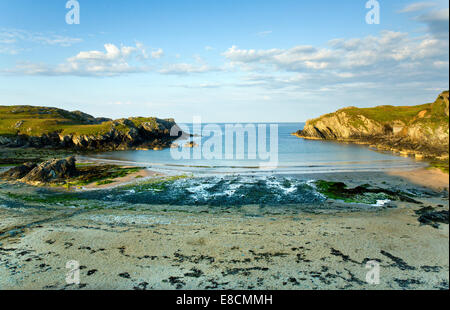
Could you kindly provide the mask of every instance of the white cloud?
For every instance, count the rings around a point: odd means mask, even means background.
[[[10,54],[14,55],[24,50],[25,49],[19,46],[28,43],[34,43],[44,45],[50,45],[55,46],[68,47],[83,41],[82,39],[59,35],[55,34],[41,33],[36,33],[23,30],[13,29],[6,29],[2,28],[0,31],[0,54]]]
[[[129,101],[124,101],[126,102],[122,101],[117,101],[115,102],[110,102],[109,105],[130,105],[133,104]]]
[[[189,84],[177,85],[174,87],[192,88],[194,89],[197,88],[203,89],[218,88],[223,86],[227,86],[225,84],[213,83],[205,82],[207,83],[193,84]]]
[[[4,70],[5,73],[15,74],[36,75],[48,75],[52,76],[63,75],[90,76],[114,76],[122,74],[145,72],[149,70],[147,66],[141,62],[147,57],[146,51],[142,44],[138,43],[134,46],[123,46],[119,47],[109,43],[104,45],[104,51],[99,51],[95,50],[89,51],[80,51],[77,55],[68,58],[65,62],[53,67],[45,64],[19,63],[14,69]],[[164,52],[158,49],[156,56],[159,57]],[[155,59],[155,54],[151,56]]]
[[[272,34],[274,32],[272,31],[268,30],[270,31],[263,31],[256,34],[261,37],[265,37]]]
[[[195,61],[195,64],[187,63],[180,63],[170,64],[159,70],[159,73],[163,74],[174,75],[183,75],[192,74],[205,73],[217,71],[222,71],[222,68],[214,67],[209,65],[204,61],[202,57],[197,54],[195,54],[192,56]]]
[[[364,67],[377,66],[383,63],[389,63],[396,64],[402,61],[409,61],[426,58],[439,57],[445,58],[448,54],[444,48],[449,44],[444,40],[439,40],[430,36],[425,36],[419,39],[411,38],[405,33],[384,31],[378,36],[368,36],[364,38],[344,39],[334,39],[329,42],[330,48],[317,48],[310,46],[297,46],[287,49],[247,50],[233,46],[222,54],[235,65],[257,64],[261,66],[268,66],[282,71],[303,72],[319,70],[350,70]]]
[[[165,68],[161,69],[159,72],[163,74],[167,74],[182,75],[196,73],[204,73],[214,71],[218,71],[219,69],[204,64],[196,65],[185,63],[179,63],[177,64],[173,64],[169,65]]]
[[[413,19],[418,22],[423,23],[427,25],[427,32],[432,34],[437,37],[445,38],[449,38],[449,10],[448,5],[444,6],[440,5],[436,2],[416,2],[408,5],[398,12],[403,13],[416,13]]]
[[[413,12],[422,11],[429,8],[434,7],[437,5],[435,2],[415,2],[417,3],[413,3],[406,6],[401,10],[398,12],[403,13],[409,13]]]
[[[236,86],[249,87],[260,87],[270,89],[284,88],[305,91],[321,89],[343,89],[361,86],[375,88],[391,87],[397,83],[401,82],[405,85],[414,82],[425,84],[435,81],[448,80],[448,71],[435,70],[448,68],[448,40],[441,39],[429,34],[418,37],[412,37],[405,33],[389,31],[382,31],[379,35],[360,38],[342,39],[331,40],[327,48],[318,48],[310,46],[297,46],[286,49],[269,49],[263,50],[243,49],[233,46],[227,50],[223,54],[233,68],[250,73]]]
[[[157,59],[161,58],[164,54],[163,50],[160,48],[155,51],[153,51],[151,52],[151,56],[153,59]]]
[[[438,37],[444,38],[448,39],[449,35],[449,8],[444,8],[446,9],[435,10],[421,15],[416,18],[417,21],[422,22],[426,24],[429,32]]]

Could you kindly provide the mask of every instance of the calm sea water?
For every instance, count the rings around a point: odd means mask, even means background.
[[[268,170],[278,173],[300,173],[346,171],[369,171],[389,169],[393,168],[400,169],[407,169],[423,165],[410,158],[401,157],[375,151],[365,146],[340,143],[329,141],[303,140],[290,134],[302,128],[305,124],[299,123],[278,123],[278,165]],[[261,171],[258,166],[268,160],[261,160],[257,151],[255,159],[248,159],[248,138],[246,135],[243,159],[237,159],[235,155],[232,159],[225,159],[227,149],[225,145],[225,138],[222,137],[222,159],[193,159],[193,150],[189,149],[192,155],[190,159],[175,160],[171,154],[171,150],[167,149],[160,151],[117,151],[94,155],[95,158],[110,160],[136,163],[167,171],[182,171],[200,173],[241,173]],[[267,150],[269,150],[270,136],[269,124],[267,124],[266,136],[267,140]],[[210,140],[212,136],[194,137],[197,142]],[[220,128],[225,132],[225,124],[219,124]],[[235,138],[233,151],[237,145]],[[192,129],[192,124],[187,126]]]

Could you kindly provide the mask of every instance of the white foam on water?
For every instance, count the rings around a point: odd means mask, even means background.
[[[374,204],[372,204],[372,206],[381,207],[391,202],[391,200],[386,199],[384,200],[376,200],[378,201]]]

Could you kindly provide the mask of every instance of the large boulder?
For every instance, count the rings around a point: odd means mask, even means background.
[[[22,178],[26,176],[30,171],[34,169],[37,165],[34,163],[29,162],[19,166],[12,168],[5,172],[1,174],[0,175],[1,178],[9,180],[17,180]]]
[[[55,159],[44,162],[40,164],[34,168],[25,176],[20,180],[27,183],[47,183],[53,181],[57,179],[64,179],[78,175],[77,174],[77,169],[75,164],[76,160],[74,156],[64,159]]]

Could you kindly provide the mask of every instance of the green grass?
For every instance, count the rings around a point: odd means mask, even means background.
[[[101,123],[95,124],[98,120],[91,116],[77,111],[71,112],[60,109],[47,107],[19,106],[0,106],[0,135],[7,136],[23,135],[32,136],[41,136],[44,134],[56,133],[64,135],[95,135],[93,136],[103,135],[114,128],[117,132],[126,133],[130,130],[130,126],[123,123],[132,122],[137,128],[146,122],[147,129],[158,130],[162,121],[152,117],[139,117],[133,118],[123,121],[116,121],[106,120]]]
[[[367,118],[377,121],[381,123],[387,123],[395,121],[401,121],[407,123],[413,118],[420,112],[424,110],[428,110],[431,108],[431,104],[423,104],[425,105],[413,106],[382,106],[371,108],[350,108],[345,110],[348,115],[355,117],[362,115]]]
[[[434,168],[441,170],[443,172],[448,174],[449,172],[449,161],[444,161],[434,160],[429,162],[430,164],[429,168],[431,169]]]
[[[434,103],[412,106],[381,106],[369,108],[362,108],[350,107],[339,110],[337,112],[324,115],[321,117],[310,121],[310,124],[314,126],[321,119],[333,116],[341,112],[345,113],[349,118],[352,125],[357,128],[364,127],[364,123],[360,117],[363,116],[384,125],[391,124],[396,121],[403,122],[405,125],[417,123],[422,124],[432,129],[442,126],[448,126],[449,122],[449,118],[446,114],[446,101],[445,97],[448,97],[448,90],[439,96]],[[419,112],[427,111],[423,117],[419,117]]]
[[[0,164],[0,167],[11,167],[18,166],[16,164]]]

